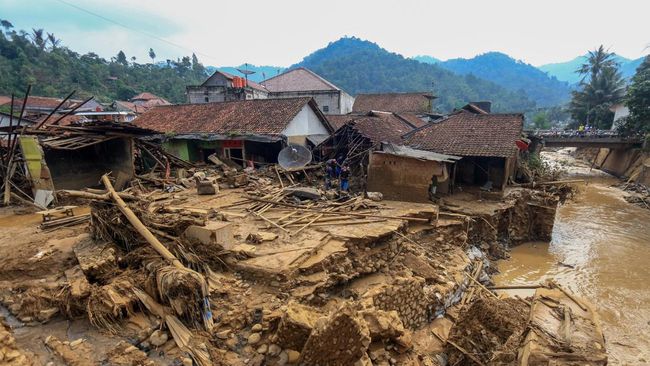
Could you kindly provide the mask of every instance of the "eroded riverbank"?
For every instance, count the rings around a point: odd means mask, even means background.
[[[579,176],[589,176],[589,184],[581,188],[573,201],[565,203],[558,209],[551,242],[526,243],[511,250],[511,259],[499,262],[500,274],[494,277],[495,284],[502,285],[538,283],[551,278],[589,300],[595,307],[601,319],[607,342],[611,365],[650,364],[650,271],[647,260],[650,255],[650,211],[631,205],[624,200],[622,191],[609,186],[617,182],[615,178],[606,178],[598,170],[591,176],[585,164],[576,163],[572,169]],[[522,290],[521,295],[530,295]],[[571,164],[570,157],[564,157]]]

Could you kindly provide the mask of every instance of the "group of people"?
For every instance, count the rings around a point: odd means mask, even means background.
[[[349,182],[350,170],[348,165],[347,165],[342,157],[339,157],[339,159],[330,159],[326,161],[325,168],[325,189],[331,189],[335,187],[335,181],[338,180],[339,184],[339,190],[347,192],[349,189]]]

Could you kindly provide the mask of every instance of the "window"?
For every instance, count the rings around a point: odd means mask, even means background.
[[[323,106],[323,108],[322,106],[323,112],[329,112],[329,106]]]
[[[204,99],[207,104],[209,102],[209,98],[207,95]]]

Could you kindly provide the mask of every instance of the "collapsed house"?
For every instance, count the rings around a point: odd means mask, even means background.
[[[157,131],[165,149],[186,161],[207,161],[208,156],[215,154],[241,164],[250,161],[261,163],[275,163],[280,150],[289,143],[305,146],[315,146],[331,134],[334,130],[311,97],[281,99],[263,99],[214,103],[162,106],[154,108],[134,121],[136,126]]]
[[[493,189],[502,190],[514,176],[518,157],[518,150],[516,142],[522,138],[523,122],[524,118],[522,114],[501,114],[473,113],[464,110],[455,112],[436,123],[430,124],[408,133],[404,137],[405,143],[414,148],[445,154],[450,154],[464,157],[456,165],[451,177],[452,186],[463,187],[483,187],[487,190]]]

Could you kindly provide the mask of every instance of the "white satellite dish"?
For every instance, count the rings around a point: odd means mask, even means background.
[[[311,151],[305,147],[300,145],[289,145],[281,150],[278,156],[278,162],[281,167],[288,170],[291,169],[298,169],[302,168],[312,161],[312,156]]]

